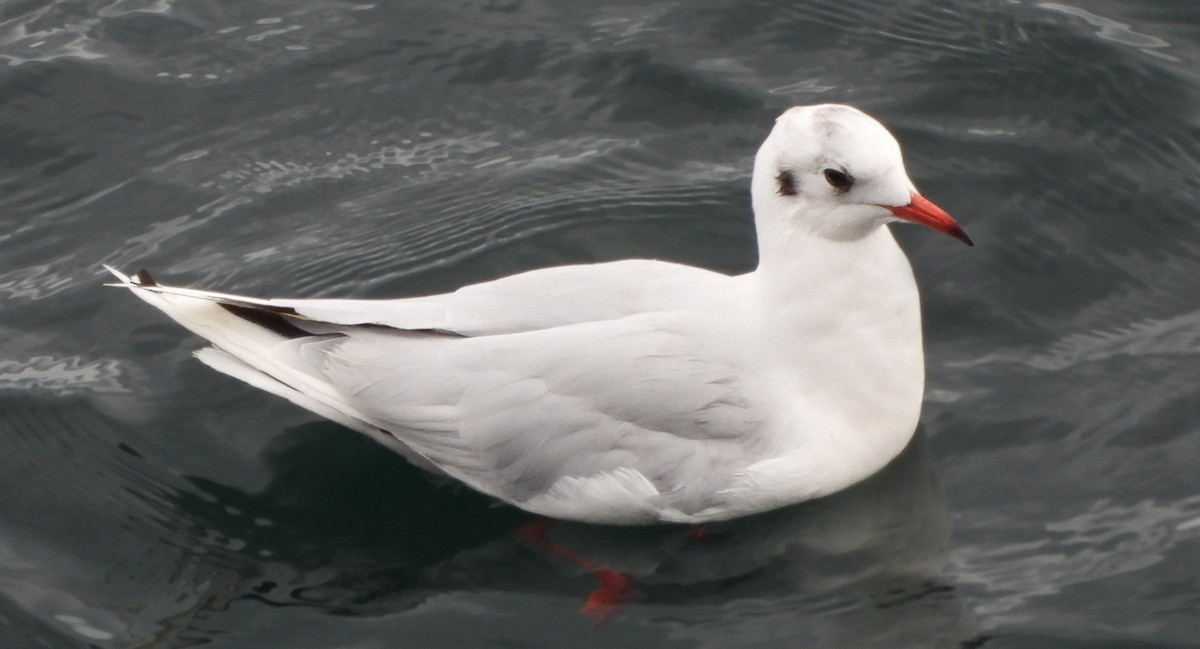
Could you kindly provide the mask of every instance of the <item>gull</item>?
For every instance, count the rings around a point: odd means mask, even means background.
[[[760,261],[754,271],[734,276],[677,263],[637,259],[539,269],[433,296],[387,300],[321,299],[261,299],[159,284],[146,270],[129,276],[109,267],[118,283],[212,344],[195,355],[208,366],[367,435],[419,466],[522,509],[552,518],[604,524],[706,523],[752,514],[831,494],[862,480],[888,464],[907,445],[918,423],[925,383],[919,297],[911,266],[886,224],[897,221],[915,222],[974,245],[950,215],[919,194],[906,172],[897,140],[878,121],[850,106],[826,104],[791,108],[780,116],[756,155],[750,189]]]

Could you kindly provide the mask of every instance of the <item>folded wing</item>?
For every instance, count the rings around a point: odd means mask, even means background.
[[[313,300],[266,300],[162,286],[146,274],[129,278],[113,270],[123,285],[214,344],[219,351],[204,351],[200,358],[217,369],[375,437],[422,466],[444,472],[484,492],[541,514],[602,522],[642,522],[688,518],[689,513],[712,507],[711,496],[733,472],[759,455],[750,442],[766,417],[752,396],[756,391],[730,355],[719,352],[729,332],[702,329],[689,305],[696,290],[720,290],[727,276],[659,262],[633,261],[607,265],[602,273],[580,265],[529,273],[439,296],[395,301]]]
[[[478,489],[543,514],[587,518],[581,507],[607,508],[632,485],[640,488],[639,506],[650,509],[621,515],[655,517],[655,509],[675,509],[682,516],[712,504],[703,500],[728,480],[731,472],[757,455],[750,443],[765,417],[751,396],[755,391],[736,366],[696,354],[695,346],[707,333],[690,331],[685,313],[668,312],[522,333],[470,338],[433,337],[384,331],[356,331],[318,343],[323,375],[339,390],[349,407],[375,426],[388,431],[444,471]]]

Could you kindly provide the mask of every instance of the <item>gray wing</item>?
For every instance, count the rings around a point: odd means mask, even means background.
[[[680,519],[714,505],[709,501],[737,471],[762,455],[754,440],[768,415],[753,396],[764,391],[739,361],[737,324],[738,304],[720,305],[731,320],[710,317],[723,296],[735,295],[728,276],[662,262],[631,261],[609,264],[546,269],[469,287],[449,295],[390,301],[320,300],[266,300],[160,285],[144,272],[133,279],[113,270],[119,283],[221,349],[200,356],[215,368],[373,436],[422,465],[436,467],[478,489],[535,512],[572,519],[627,523]]]
[[[133,280],[109,267],[125,286],[176,296],[269,311],[295,319],[339,325],[378,325],[405,330],[436,330],[472,336],[539,330],[569,324],[618,318],[633,314],[675,308],[722,289],[731,277],[703,269],[655,260],[627,260],[598,264],[565,266],[540,269],[462,288],[452,293],[392,300],[259,298],[161,285],[146,276],[149,281]]]
[[[572,517],[610,520],[618,513],[604,510],[632,506],[672,509],[687,514],[712,505],[700,498],[717,490],[712,482],[724,480],[753,457],[755,434],[766,416],[751,396],[756,388],[737,366],[700,347],[719,344],[712,336],[728,337],[728,332],[698,332],[685,313],[660,313],[523,333],[463,338],[385,331],[350,330],[345,337],[315,343],[324,359],[324,375],[351,407],[446,472],[483,491],[547,515],[564,515],[567,506]],[[581,508],[596,508],[596,516],[581,515]]]

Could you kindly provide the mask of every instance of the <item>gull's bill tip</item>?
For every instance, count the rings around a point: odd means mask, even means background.
[[[974,246],[973,241],[948,213],[918,193],[912,192],[910,204],[899,206],[887,206],[888,210],[899,219],[923,225],[958,239],[969,246]]]

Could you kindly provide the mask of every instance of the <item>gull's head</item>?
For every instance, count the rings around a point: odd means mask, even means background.
[[[890,221],[901,220],[919,223],[973,245],[970,239],[948,214],[920,195],[906,173],[899,145],[889,131],[873,118],[850,106],[826,104],[791,108],[781,115],[757,154],[752,185],[754,208],[759,221],[780,222],[789,229],[798,228],[832,240],[855,240]]]

